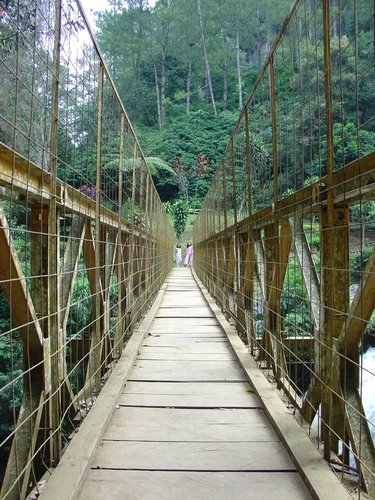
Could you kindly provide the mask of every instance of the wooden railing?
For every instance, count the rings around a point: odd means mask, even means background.
[[[374,59],[368,55],[373,49],[373,7],[367,2],[337,2],[304,0],[295,3],[247,100],[194,227],[195,269],[201,279],[231,321],[266,375],[287,397],[302,425],[344,482],[360,495],[363,490],[375,495],[375,474],[373,390],[375,386],[374,359],[375,331],[374,317],[375,295],[375,200],[375,112],[366,103],[374,84]]]
[[[80,8],[75,1],[45,3],[37,1],[30,4],[26,2],[8,3],[1,14],[2,44],[0,48],[0,63],[2,75],[0,137],[0,333],[1,378],[0,399],[1,424],[0,449],[2,469],[1,498],[23,498],[59,461],[62,451],[95,401],[138,322],[150,306],[169,270],[172,262],[173,230],[169,224],[134,132]]]

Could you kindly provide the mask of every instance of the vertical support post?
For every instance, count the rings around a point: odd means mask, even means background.
[[[322,424],[325,456],[326,460],[330,459],[331,450],[337,453],[339,438],[344,439],[344,417],[343,406],[337,394],[341,394],[340,373],[340,360],[335,347],[335,340],[339,335],[345,321],[349,303],[349,278],[347,270],[349,269],[349,211],[347,207],[333,207],[333,226],[328,219],[328,211],[321,210],[321,253],[323,322],[322,320],[320,342],[321,347],[320,358],[320,377],[323,381],[322,394]],[[331,286],[328,289],[328,282]]]
[[[246,161],[247,179],[248,201],[248,209],[250,224],[252,220],[252,165],[251,154],[250,133],[249,114],[248,107],[246,107],[245,114],[245,128],[246,144],[245,148],[246,154]]]
[[[96,173],[96,188],[95,211],[95,303],[94,338],[92,343],[94,351],[92,358],[92,366],[90,372],[90,376],[94,376],[96,392],[98,394],[101,389],[101,352],[102,348],[101,341],[101,328],[102,298],[101,275],[100,271],[101,267],[101,235],[102,237],[100,214],[101,192],[101,165],[102,143],[103,99],[104,75],[104,68],[100,62],[98,76],[98,102],[97,131]]]
[[[132,203],[131,232],[129,239],[128,237],[129,249],[128,255],[129,261],[129,267],[128,265],[129,273],[128,284],[129,288],[127,293],[128,299],[128,308],[127,312],[128,318],[128,336],[132,334],[133,327],[135,320],[135,296],[134,292],[135,280],[134,276],[135,270],[135,258],[136,254],[135,243],[135,213],[136,191],[136,159],[137,147],[136,142],[134,142],[133,155],[132,189]]]
[[[145,213],[144,215],[147,235],[146,240],[146,245],[144,250],[143,275],[144,304],[146,304],[149,297],[152,293],[152,289],[150,281],[150,265],[151,257],[150,250],[152,243],[152,237],[150,233],[149,219],[150,199],[150,177],[147,171],[146,178]]]
[[[274,211],[277,216],[278,213],[278,161],[277,138],[277,120],[276,107],[277,105],[276,100],[275,83],[274,64],[274,60],[272,56],[269,64],[270,86],[271,115],[272,123],[272,146],[273,154],[272,152],[273,160],[273,185]]]
[[[224,208],[223,206],[224,212],[224,228],[225,230],[228,226],[227,213],[227,193],[225,165],[224,161],[222,161],[222,168],[223,172],[222,176],[223,184],[223,194]]]
[[[124,322],[122,302],[124,298],[123,295],[123,283],[124,279],[123,264],[123,254],[122,250],[123,246],[122,235],[122,229],[121,225],[123,205],[123,168],[125,139],[125,114],[121,112],[120,125],[120,136],[119,159],[119,174],[118,211],[118,230],[116,255],[117,279],[118,283],[117,306],[118,311],[117,315],[116,344],[116,352],[118,353],[118,357],[121,357],[123,346]]]
[[[269,311],[269,327],[271,344],[273,344],[273,352],[275,368],[275,376],[279,389],[280,387],[281,372],[285,369],[285,363],[279,364],[283,359],[279,352],[282,350],[281,343],[281,312],[280,301],[281,293],[280,289],[282,285],[280,281],[281,270],[280,253],[279,219],[278,200],[278,177],[279,175],[277,141],[277,109],[275,83],[274,60],[272,56],[269,66],[270,86],[271,116],[272,124],[272,144],[273,166],[273,190],[274,218],[272,234],[272,250],[268,250],[272,255],[273,263],[271,267],[273,270],[271,279],[272,283],[267,296]]]
[[[246,162],[247,180],[248,202],[248,216],[247,243],[244,284],[244,304],[246,320],[247,341],[250,346],[252,355],[254,355],[255,341],[255,334],[253,326],[254,325],[252,316],[253,298],[253,284],[255,265],[255,255],[254,240],[252,216],[253,216],[252,197],[252,166],[251,151],[250,134],[249,111],[248,107],[246,107],[244,117],[245,115],[245,146]]]
[[[235,226],[237,225],[237,204],[236,183],[236,173],[235,169],[236,165],[234,150],[234,139],[232,136],[230,149],[231,153],[231,158],[232,182],[233,204],[233,218]]]
[[[334,194],[332,190],[333,170],[333,118],[332,95],[332,75],[330,45],[330,0],[323,0],[323,36],[324,58],[325,92],[326,125],[327,145],[327,208],[321,210],[321,242],[322,246],[321,265],[321,298],[322,310],[320,330],[320,341],[321,351],[320,355],[321,363],[320,369],[321,377],[324,382],[322,388],[322,410],[324,453],[324,457],[328,462],[330,459],[330,453],[334,446],[331,440],[332,434],[330,430],[332,426],[331,390],[332,368],[333,330],[334,317],[333,274],[333,257],[334,251],[330,241],[333,235],[334,199]]]
[[[30,223],[32,249],[31,256],[31,275],[35,277],[32,281],[30,292],[35,310],[40,322],[44,337],[48,338],[48,313],[49,309],[48,278],[48,259],[49,251],[48,246],[49,242],[48,238],[49,208],[38,208],[31,210],[31,225]]]
[[[264,329],[262,339],[262,356],[267,362],[267,368],[272,362],[276,363],[275,354],[275,337],[277,333],[277,323],[279,315],[277,305],[273,299],[273,291],[277,286],[279,280],[278,275],[279,233],[277,224],[273,223],[265,227],[264,236],[265,266],[264,280],[265,278],[265,293],[264,316]],[[275,368],[275,375],[277,371]]]
[[[60,367],[59,358],[66,348],[60,350],[60,336],[59,329],[60,325],[59,288],[59,234],[57,202],[56,194],[57,164],[58,130],[59,92],[61,45],[61,0],[55,0],[55,34],[54,43],[53,66],[52,98],[51,107],[51,132],[50,153],[51,157],[50,174],[50,196],[48,226],[48,293],[49,301],[48,320],[48,332],[50,340],[50,351],[51,381],[50,414],[51,438],[50,442],[52,467],[58,463],[61,453],[61,433],[60,418],[61,414],[60,403]]]

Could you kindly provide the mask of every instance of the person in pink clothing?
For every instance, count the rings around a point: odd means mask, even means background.
[[[185,265],[187,265],[191,267],[193,263],[193,246],[191,242],[188,242],[187,245],[186,252]]]

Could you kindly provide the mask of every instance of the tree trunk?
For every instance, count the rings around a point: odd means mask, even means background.
[[[260,71],[261,65],[261,53],[262,39],[260,35],[261,22],[260,21],[260,1],[258,0],[257,2],[257,6],[256,23],[258,35],[257,38],[257,50],[258,68]]]
[[[204,99],[206,104],[210,103],[209,102],[209,97],[208,84],[208,80],[206,68],[204,70]]]
[[[339,22],[339,18],[337,10],[337,0],[332,0],[332,11],[333,16],[332,31],[332,37],[336,37],[338,36],[339,28],[338,26]]]
[[[162,125],[161,118],[160,96],[160,95],[158,79],[157,70],[155,63],[154,65],[155,85],[156,89],[157,105],[158,120],[159,128],[160,129]]]
[[[242,82],[240,58],[240,50],[239,31],[238,20],[237,18],[236,39],[236,55],[237,65],[238,87],[238,105],[239,109],[242,109],[243,105],[242,90]]]
[[[228,67],[225,63],[223,70],[223,108],[224,112],[227,108],[228,100]]]
[[[191,94],[191,87],[192,67],[192,44],[189,44],[188,64],[187,85],[186,89],[187,93],[186,100],[186,114],[190,114]]]
[[[138,20],[138,45],[135,57],[135,76],[137,81],[141,80],[140,79],[140,69],[141,53],[142,49],[143,33],[143,0],[140,0],[138,5],[139,11],[139,15],[137,16]]]
[[[211,78],[209,61],[208,60],[207,50],[205,37],[202,17],[201,10],[200,0],[197,0],[197,4],[201,33],[202,43],[204,55],[206,71],[207,82],[212,106],[215,116],[217,116],[217,112],[216,107]]]
[[[166,76],[166,53],[164,48],[163,46],[162,54],[161,73],[160,94],[160,123],[162,127],[165,123],[166,114],[165,109],[165,98]]]

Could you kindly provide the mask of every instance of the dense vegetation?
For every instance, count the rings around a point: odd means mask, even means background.
[[[132,120],[135,124],[146,156],[158,156],[170,164],[174,172],[156,172],[154,179],[163,201],[180,198],[188,202],[190,207],[200,207],[245,97],[255,81],[273,42],[291,6],[291,0],[231,0],[158,0],[152,8],[147,0],[108,0],[112,8],[97,15],[97,38],[114,77],[116,85]],[[364,0],[360,0],[358,19],[354,20],[350,9],[343,9],[339,16],[333,16],[340,5],[332,1],[332,59],[340,59],[340,71],[334,69],[333,76],[334,89],[339,89],[343,81],[347,88],[354,88],[356,75],[365,73],[372,63],[372,28],[365,23],[368,15]],[[361,102],[345,95],[345,118],[335,111],[335,161],[339,166],[362,154],[372,151],[375,146],[374,124],[370,121],[375,99],[370,78],[361,81]],[[309,130],[311,117],[319,116],[325,121],[317,100],[303,116],[300,126],[306,136],[294,154],[303,160],[305,167],[293,189],[302,187],[306,179],[310,182],[325,171],[325,157],[315,154],[319,148],[324,151],[324,138],[316,131]],[[286,115],[283,121],[285,127],[293,118],[293,108],[299,105],[290,94],[299,73],[303,75],[301,82],[306,93],[316,78],[316,69],[308,47],[299,43],[299,58],[294,67],[282,67],[283,79],[278,89],[284,103],[281,113]],[[258,120],[259,137],[255,137],[260,152],[270,140],[263,126],[261,113]],[[358,67],[353,53],[354,47],[349,42],[356,30],[363,27],[357,47]],[[281,192],[286,193],[291,187],[287,180],[282,180]],[[319,45],[316,57],[323,62],[323,46]],[[306,7],[309,13],[314,11],[314,1],[309,0]],[[366,124],[366,129],[357,130],[358,110],[360,122]],[[263,161],[266,165],[272,159],[263,154]],[[333,96],[337,103],[343,97]],[[279,162],[284,163],[287,158],[281,157]],[[276,65],[285,65],[282,59]],[[282,129],[279,137],[284,141]]]
[[[137,131],[146,156],[158,156],[173,166],[174,174],[159,172],[153,177],[163,201],[180,198],[188,202],[191,208],[199,207],[205,195],[243,103],[244,99],[255,80],[273,41],[290,7],[291,0],[232,0],[158,0],[153,8],[144,0],[123,1],[111,0],[112,10],[98,14],[97,38],[114,77],[116,85]]]

